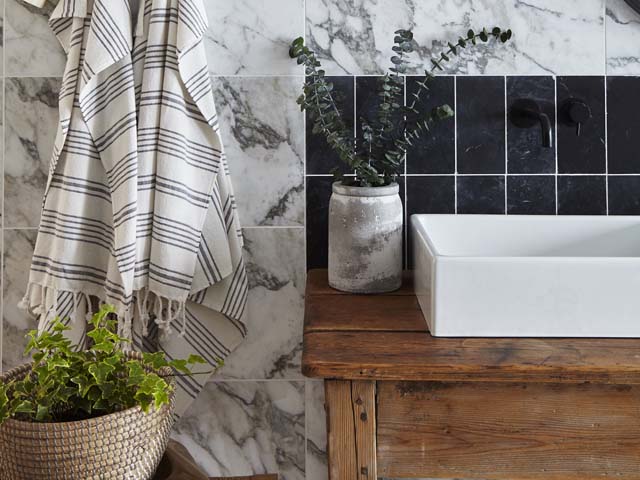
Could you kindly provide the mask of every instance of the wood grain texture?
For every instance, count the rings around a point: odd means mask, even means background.
[[[372,381],[352,381],[352,397],[355,427],[357,464],[358,476],[359,480],[377,480],[376,445],[376,383]]]
[[[327,428],[329,480],[357,480],[357,458],[354,419],[352,405],[351,381],[342,381],[326,380],[325,385],[325,397],[327,416]]]
[[[640,479],[640,386],[601,385],[398,382],[378,382],[378,471],[381,476],[390,477],[480,478],[491,479],[550,480]]]
[[[328,284],[328,273],[327,269],[313,269],[308,272],[306,290],[308,294],[315,295],[353,295],[353,294],[333,289]],[[413,271],[403,271],[403,280],[401,288],[393,292],[373,295],[372,296],[414,296],[413,279]]]
[[[415,331],[426,333],[428,328],[415,296],[396,296],[376,297],[353,295],[313,295],[307,296],[305,312],[305,332],[322,331]]]
[[[348,332],[332,331],[304,333],[303,373],[310,377],[348,379],[472,381],[538,382],[551,383],[577,383],[586,382],[618,384],[640,384],[640,341],[633,339],[529,339],[461,338],[435,338],[423,333],[405,332]]]

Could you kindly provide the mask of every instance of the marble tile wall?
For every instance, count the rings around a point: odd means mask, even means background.
[[[367,85],[386,68],[394,29],[412,27],[419,45],[415,70],[450,38],[471,27],[505,25],[517,32],[513,42],[502,49],[465,52],[434,85],[434,96],[455,106],[460,88],[473,94],[476,85],[487,85],[497,98],[526,92],[553,101],[565,85],[574,88],[609,86],[608,119],[602,109],[599,125],[610,148],[592,144],[584,164],[565,166],[574,175],[556,176],[557,159],[546,152],[526,150],[527,134],[510,134],[498,144],[465,156],[453,120],[434,131],[431,140],[414,147],[403,184],[407,214],[419,212],[487,211],[500,206],[495,213],[575,213],[574,208],[601,212],[603,201],[616,212],[640,212],[639,144],[628,141],[637,127],[640,89],[636,76],[640,76],[640,18],[620,0],[268,0],[206,0],[210,26],[206,41],[211,74],[246,238],[245,250],[250,280],[249,335],[175,428],[175,436],[186,444],[210,475],[238,475],[278,471],[284,480],[327,479],[322,383],[300,376],[304,285],[307,266],[322,265],[326,256],[326,205],[331,180],[327,170],[336,162],[320,140],[305,130],[305,118],[294,102],[303,79],[301,69],[287,57],[287,45],[295,36],[304,35],[345,93],[345,102],[357,103],[356,85]],[[57,115],[57,94],[65,58],[46,24],[53,0],[43,10],[30,7],[18,0],[0,0],[2,28],[2,137],[2,321],[0,325],[0,352],[3,370],[21,363],[23,336],[35,323],[15,307],[25,285]],[[488,164],[479,160],[494,157],[491,149],[508,150],[514,175],[506,175],[504,162]],[[456,165],[471,172],[459,178],[455,174]],[[504,119],[495,118],[493,128],[504,128]],[[414,78],[407,79],[407,93],[415,87]],[[469,129],[473,146],[475,132],[471,118]],[[357,117],[350,112],[349,123],[357,124]]]

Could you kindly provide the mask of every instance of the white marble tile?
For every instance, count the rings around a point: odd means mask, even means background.
[[[417,72],[430,64],[431,54],[438,54],[447,41],[454,41],[470,29],[491,28],[496,25],[514,30],[514,38],[508,45],[489,48],[468,49],[448,67],[450,72],[464,74],[557,74],[572,75],[604,73],[604,0],[463,0],[306,0],[307,40],[312,49],[319,53],[327,72],[331,74],[373,74],[385,71],[389,65],[394,31],[400,28],[411,28],[420,47],[414,56]]]
[[[304,221],[304,117],[295,101],[300,93],[302,77],[224,77],[213,79],[214,93],[219,113],[221,129],[239,209],[242,226],[272,225],[301,226]]]
[[[260,382],[210,382],[175,427],[173,437],[184,445],[194,457],[199,465],[211,476],[236,476],[269,473],[278,473],[281,480],[304,480],[305,443],[304,382],[265,381]]]
[[[10,78],[6,80],[5,117],[6,127],[5,140],[5,216],[4,223],[5,227],[38,227],[41,206],[58,120],[58,93],[60,83],[58,79],[42,78]]]
[[[607,0],[606,38],[607,52],[607,74],[612,75],[640,75],[640,13],[636,12],[623,0]]]
[[[325,397],[324,392],[324,382],[321,380],[307,380],[306,401],[307,435],[306,471],[307,473],[306,480],[328,480],[328,469],[326,451],[327,440],[326,427],[326,414],[324,406]]]
[[[5,60],[6,76],[61,76],[64,70],[66,58],[59,43],[50,29],[48,23],[49,15],[55,5],[56,1],[50,0],[44,8],[37,8],[19,0],[6,0],[6,16],[4,24],[5,34]]]
[[[305,271],[304,230],[300,228],[245,228],[245,255],[250,287],[247,311],[248,336],[238,348],[226,359],[225,365],[217,375],[227,378],[250,379],[279,378],[294,379],[301,378],[301,358],[304,305]]]
[[[217,75],[278,75],[301,74],[301,68],[288,57],[288,46],[293,39],[304,34],[304,0],[206,0],[209,22],[209,29],[205,39],[210,71]]]
[[[4,248],[3,305],[2,352],[2,370],[5,371],[26,362],[23,353],[26,344],[25,335],[31,330],[37,328],[37,321],[16,306],[24,294],[28,279],[29,268],[36,238],[36,230],[10,230],[4,229]]]

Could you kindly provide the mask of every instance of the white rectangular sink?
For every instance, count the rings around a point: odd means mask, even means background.
[[[411,222],[416,295],[433,336],[528,337],[640,337],[640,217],[566,216],[425,215],[412,215]]]

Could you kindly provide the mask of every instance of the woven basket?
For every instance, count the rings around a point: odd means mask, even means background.
[[[174,394],[169,404],[146,414],[138,407],[107,415],[82,421],[59,423],[34,423],[9,419],[0,426],[0,480],[149,480],[153,475],[167,446],[173,422]],[[8,382],[13,379],[22,379],[29,371],[32,366],[27,364],[12,370],[0,377],[0,382]],[[130,352],[126,355],[130,359],[142,359],[140,353]],[[161,374],[172,374],[171,369],[162,369]]]

